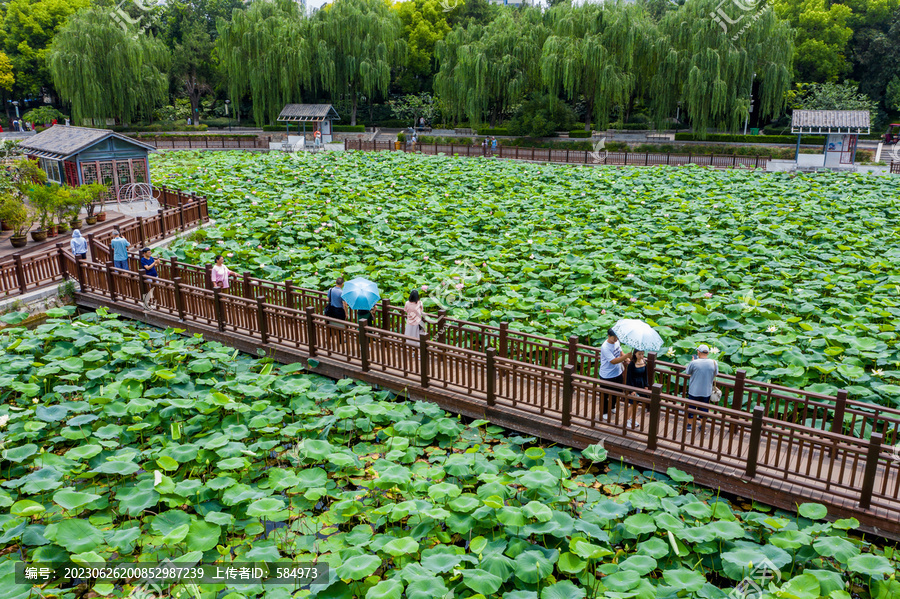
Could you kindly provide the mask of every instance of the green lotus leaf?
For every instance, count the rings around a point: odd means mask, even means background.
[[[343,562],[336,569],[336,573],[339,578],[343,580],[360,580],[371,575],[380,567],[382,562],[378,557],[371,555],[361,555],[352,557]]]
[[[96,494],[79,492],[68,489],[63,489],[56,492],[53,496],[53,501],[66,510],[74,510],[93,502],[101,498],[101,496]]]
[[[399,599],[403,596],[404,586],[402,582],[395,578],[394,579],[384,580],[369,588],[366,594],[366,599]]]

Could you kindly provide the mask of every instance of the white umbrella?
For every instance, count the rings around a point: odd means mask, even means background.
[[[657,351],[663,347],[663,341],[659,334],[648,324],[643,321],[634,319],[621,319],[612,328],[620,343],[641,351],[649,351],[653,352]]]

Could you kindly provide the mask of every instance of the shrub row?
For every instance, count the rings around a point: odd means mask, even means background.
[[[510,135],[508,128],[481,128],[476,130],[478,135],[487,136],[497,136],[495,135],[505,136]]]
[[[209,127],[205,124],[195,125],[189,125],[174,123],[165,123],[143,126],[137,126],[133,125],[127,126],[115,126],[111,127],[112,131],[123,132],[149,132],[172,131],[207,131]]]
[[[569,131],[569,138],[588,138],[592,136],[592,131],[587,131],[583,130],[573,130]]]
[[[257,134],[238,133],[234,133],[226,135],[192,135],[188,136],[175,133],[137,133],[131,137],[141,140],[146,139],[163,139],[184,140],[189,139],[193,140],[220,139],[257,139]]]
[[[357,125],[353,126],[349,125],[333,125],[333,131],[336,133],[361,133],[365,132],[365,125]]]
[[[796,136],[786,135],[741,135],[719,134],[708,134],[705,139],[700,139],[699,135],[692,133],[676,133],[674,138],[678,141],[702,141],[725,142],[748,143],[771,143],[796,144],[797,140]],[[825,136],[806,136],[801,139],[802,143],[815,144],[825,144]]]

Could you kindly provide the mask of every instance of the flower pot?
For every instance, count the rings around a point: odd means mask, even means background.
[[[36,230],[31,232],[31,236],[34,242],[38,242],[46,241],[48,234],[47,230]]]
[[[87,216],[85,220],[88,225],[93,225],[97,223],[98,221],[98,217],[96,216]]]
[[[59,234],[65,234],[69,232],[69,224],[67,223],[60,223],[58,226],[58,230]]]
[[[81,225],[82,219],[78,218],[74,218],[76,219],[72,219],[69,223],[70,228],[74,230],[74,229],[78,229]]]
[[[97,215],[97,222],[102,222],[106,221],[106,213],[104,212],[102,212]]]
[[[0,230],[5,231],[7,231],[12,230],[10,229],[12,228],[7,225],[6,221],[0,221]]]
[[[10,240],[11,243],[14,248],[21,248],[27,246],[27,236],[23,236],[17,237],[11,237]]]
[[[52,238],[52,237],[56,237],[58,234],[58,225],[52,225],[48,227],[47,231],[47,235]]]

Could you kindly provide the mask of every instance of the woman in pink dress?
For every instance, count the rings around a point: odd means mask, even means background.
[[[422,316],[424,312],[423,304],[420,300],[418,290],[412,290],[409,297],[409,301],[405,304],[404,308],[406,315],[405,335],[418,340],[421,332],[424,332],[424,327],[422,323]]]
[[[229,270],[224,264],[224,257],[218,254],[215,258],[215,263],[212,269],[212,280],[214,288],[224,289],[228,289],[229,285],[229,275],[233,275],[237,276],[237,273]]]

